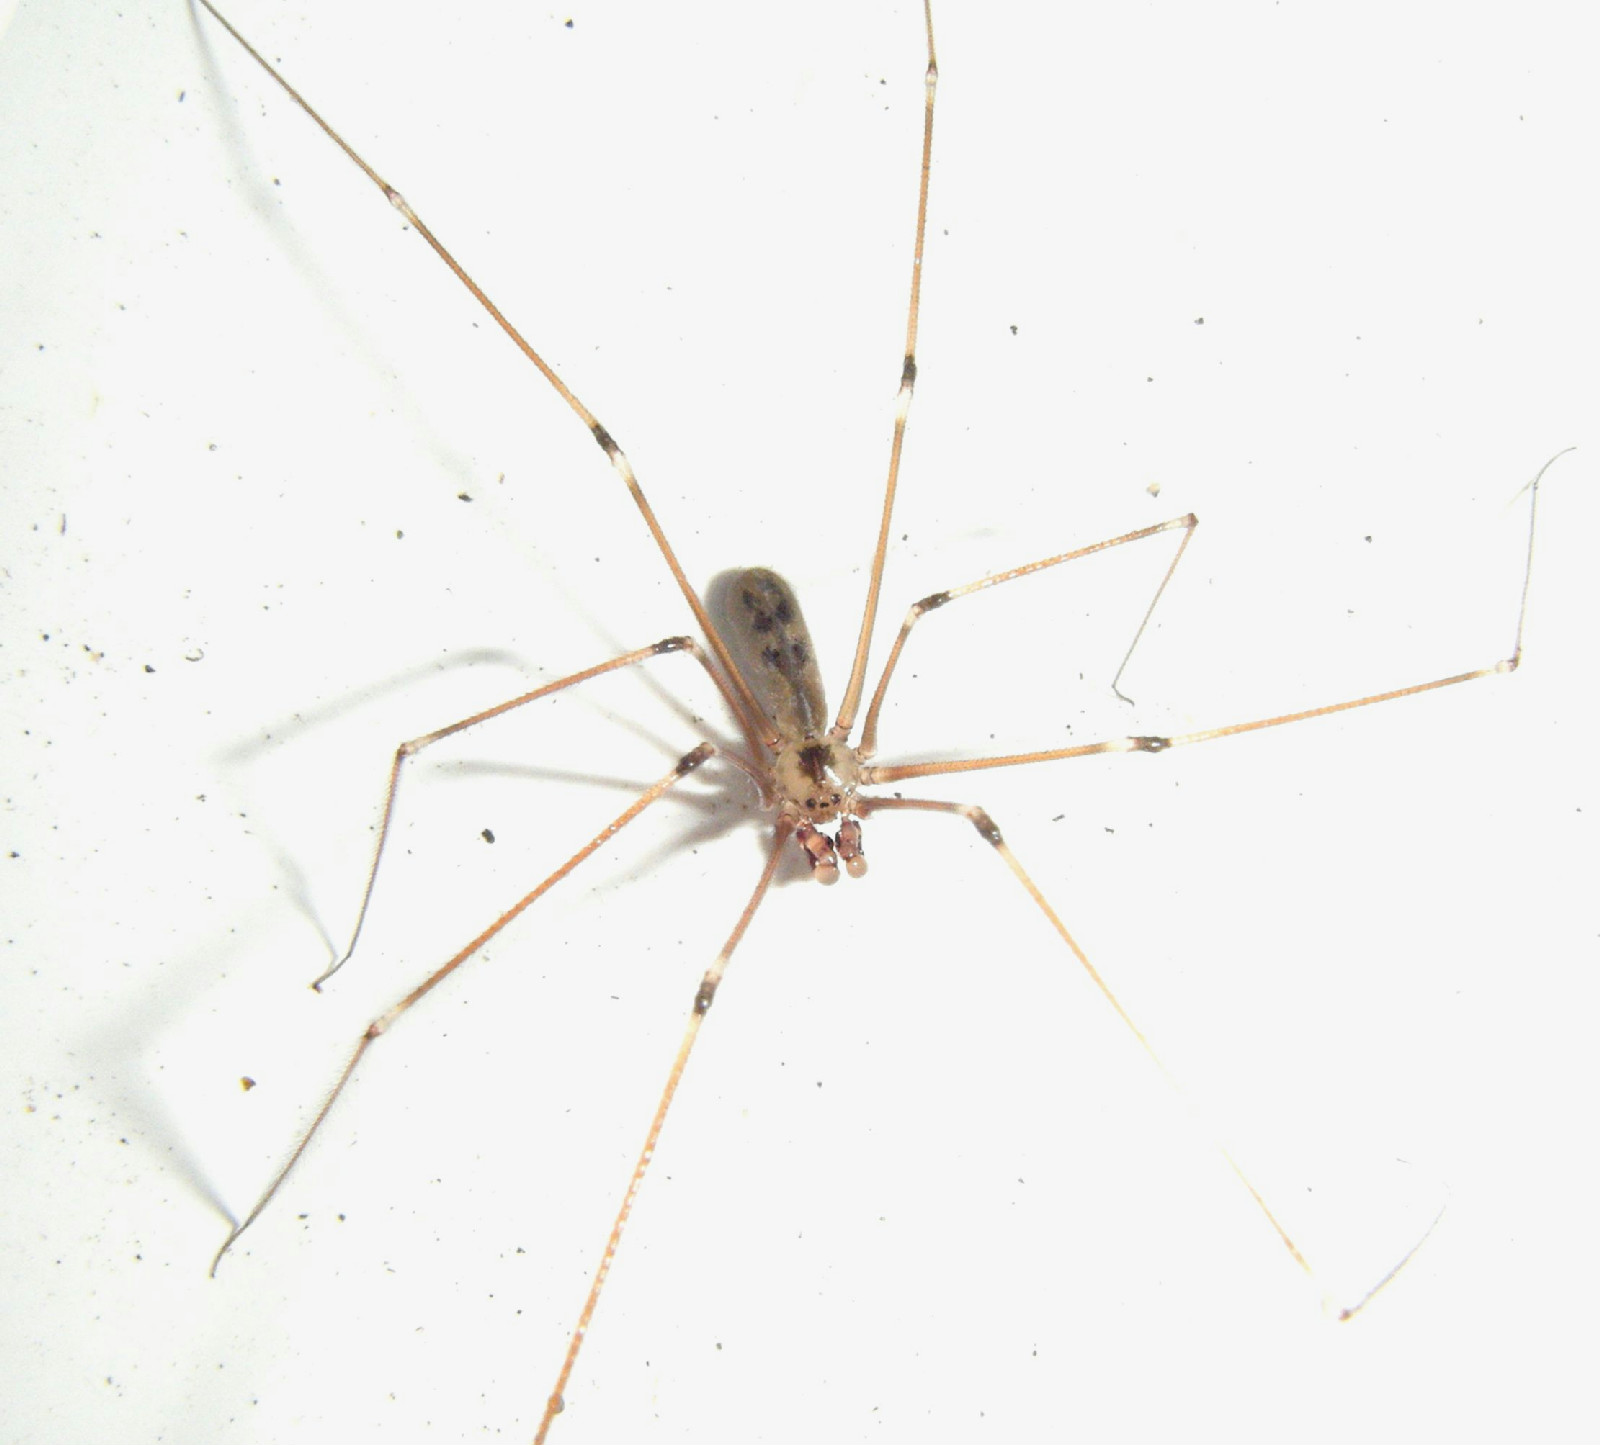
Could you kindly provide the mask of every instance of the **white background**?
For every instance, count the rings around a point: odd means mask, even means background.
[[[915,791],[985,803],[1186,1089],[1174,1096],[982,843],[952,819],[870,821],[871,877],[826,894],[787,874],[735,957],[552,1439],[983,1440],[1578,1438],[1592,1427],[1594,975],[1595,102],[1566,6],[990,6],[938,15],[943,66],[918,390],[881,629],[917,595],[1193,509],[1203,524],[1115,703],[1106,686],[1170,550],[1156,542],[949,609],[917,635],[884,725],[884,758],[955,756],[1234,721],[1475,668],[1510,650],[1527,517],[1516,491],[1563,446],[1544,495],[1524,670],[1408,702],[1184,751],[959,777]],[[395,1441],[529,1438],[698,980],[760,867],[760,820],[736,774],[704,774],[427,1001],[376,1048],[286,1190],[210,1281],[209,1255],[279,1164],[364,1025],[706,735],[728,740],[714,693],[677,657],[441,748],[418,763],[361,954],[320,998],[303,988],[348,935],[394,743],[690,621],[602,456],[385,204],[217,30],[174,4],[21,8],[0,49],[5,709],[3,1268],[7,1441]],[[906,6],[282,7],[241,0],[234,18],[413,202],[626,446],[692,578],[760,561],[801,589],[837,700],[858,615],[900,355],[921,101],[919,16]],[[1336,1326],[1209,1146],[1225,1135],[1341,1302],[1359,1298],[1448,1206],[1423,1251],[1356,1322]]]

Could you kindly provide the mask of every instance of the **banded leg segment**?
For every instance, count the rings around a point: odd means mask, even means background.
[[[1324,1307],[1330,1310],[1334,1303],[1307,1259],[1233,1155],[1189,1099],[1178,1079],[1172,1074],[1033,880],[1025,871],[989,814],[979,806],[944,801],[900,798],[864,798],[859,806],[862,813],[896,810],[941,813],[965,818],[998,854],[1071,951],[1094,984],[1174,1091],[1180,1096],[1211,1139],[1213,1145],[1297,1265],[1322,1292]],[[1405,1266],[1428,1239],[1445,1213],[1442,1208],[1413,1246],[1353,1304],[1337,1307],[1337,1319],[1346,1321],[1361,1311]]]
[[[249,1226],[261,1215],[295,1167],[331,1111],[369,1047],[403,1015],[554,886],[689,773],[694,771],[720,751],[711,743],[703,743],[679,759],[673,770],[645,789],[630,806],[423,981],[366,1028],[334,1086],[285,1163],[244,1219],[234,1227],[213,1258],[210,1271],[213,1278],[224,1255]]]
[[[951,802],[900,798],[877,798],[862,800],[862,813],[895,810],[941,813],[965,818],[1001,858],[1070,950],[1094,984],[1168,1083],[1182,1096],[1183,1089],[1030,876],[1025,871],[989,814],[978,806]],[[1244,1187],[1295,1262],[1313,1282],[1317,1278],[1308,1261],[1226,1147],[1213,1135],[1213,1143],[1230,1169]]]
[[[1560,453],[1546,462],[1523,490],[1530,493],[1528,537],[1513,650],[1509,656],[1490,665],[1453,675],[1317,707],[1171,736],[1129,736],[1088,744],[993,757],[885,766],[866,766],[861,771],[862,786],[880,785],[916,778],[1110,753],[1140,752],[1159,753],[1180,746],[1222,738],[1321,717],[1420,694],[1490,676],[1511,673],[1520,665],[1533,561],[1539,484]]]
[[[859,754],[864,760],[876,755],[879,716],[888,686],[912,628],[923,616],[960,598],[1119,546],[1181,528],[1184,535],[1150,602],[1112,682],[1113,691],[1122,697],[1117,685],[1199,522],[1193,513],[1004,571],[953,589],[934,593],[912,604],[896,638],[872,698],[864,724]]]
[[[1181,746],[1316,718],[1414,695],[1514,670],[1517,659],[1509,659],[1469,672],[1320,707],[1171,736],[1130,736],[1065,748],[981,758],[862,768],[862,785],[876,786],[913,778],[981,770],[1110,753],[1144,752],[1157,754]]]
[[[670,637],[570,675],[398,745],[389,772],[377,838],[351,938],[345,952],[311,983],[316,991],[350,960],[358,943],[375,888],[375,883],[393,820],[398,787],[404,762],[434,743],[577,684],[662,655],[683,651],[689,653],[703,666],[737,711],[737,701],[728,691],[700,646],[688,636]]]
[[[494,303],[397,190],[376,171],[246,38],[207,0],[197,0],[208,13],[394,206],[502,331],[586,427],[628,491],[664,561],[728,677],[726,683],[719,680],[720,690],[737,694],[734,710],[751,746],[776,748],[777,740],[748,687],[739,674],[698,593],[688,579],[636,477],[630,461],[610,432]]]
[[[878,531],[858,638],[847,686],[830,736],[839,741],[847,739],[852,729],[863,689],[872,634],[878,608],[905,433],[917,375],[916,349],[920,312],[920,299],[938,71],[930,0],[924,0],[926,55],[923,139],[920,162],[918,199],[902,370],[897,396],[890,455]]]
[[[779,817],[767,863],[731,934],[702,978],[695,995],[691,1013],[636,1164],[631,1175],[556,1380],[548,1399],[533,1444],[543,1445],[555,1416],[565,1410],[565,1392],[619,1247],[622,1236],[647,1171],[655,1153],[664,1122],[698,1036],[701,1023],[710,1008],[729,961],[766,893],[787,845],[794,825],[788,818]]]

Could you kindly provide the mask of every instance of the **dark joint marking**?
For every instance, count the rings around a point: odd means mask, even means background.
[[[1145,736],[1132,739],[1135,750],[1151,753],[1158,753],[1167,750],[1170,745],[1170,739],[1165,737]]]
[[[909,387],[914,385],[917,374],[917,365],[914,355],[909,354],[905,357],[902,374],[902,386]]]
[[[597,422],[592,426],[592,432],[597,442],[609,458],[615,458],[619,453],[619,449],[614,440],[604,426]]]
[[[951,598],[951,593],[947,590],[931,594],[915,604],[917,610],[924,613],[938,608],[946,604]]]
[[[984,810],[978,809],[973,812],[970,820],[983,839],[996,847],[1002,846],[1004,842],[1003,836],[991,817]]]
[[[782,661],[782,655],[780,649],[773,647],[764,648],[762,654],[763,661],[773,668],[780,668]]]
[[[702,981],[697,992],[694,1003],[694,1013],[702,1016],[709,1011],[716,993],[719,981],[708,974]]]
[[[691,639],[686,636],[676,636],[659,640],[653,647],[653,652],[658,655],[670,653],[691,648],[693,644]]]
[[[791,643],[791,654],[794,664],[798,667],[803,668],[809,659],[804,643],[796,641]]]
[[[714,755],[715,749],[710,743],[702,743],[680,759],[676,767],[677,776],[684,776],[693,771]]]

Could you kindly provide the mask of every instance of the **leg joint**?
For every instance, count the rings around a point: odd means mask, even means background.
[[[982,808],[974,807],[967,811],[967,816],[982,838],[993,846],[999,847],[1004,844],[1003,835],[988,813]]]

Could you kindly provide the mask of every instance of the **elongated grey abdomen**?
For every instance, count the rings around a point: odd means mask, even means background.
[[[768,717],[784,736],[797,741],[822,734],[827,726],[824,691],[812,641],[792,589],[777,573],[763,567],[719,574],[708,589],[708,607],[740,673]]]

